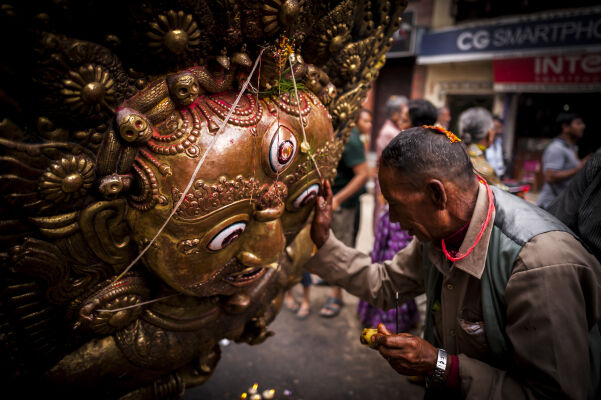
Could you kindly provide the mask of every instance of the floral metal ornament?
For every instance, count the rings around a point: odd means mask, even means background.
[[[79,68],[77,72],[73,71],[69,71],[69,78],[63,80],[61,93],[64,97],[64,102],[70,106],[72,110],[84,115],[101,111],[103,108],[111,110],[115,100],[115,95],[114,82],[109,73],[100,66],[96,66],[92,64],[88,64]]]
[[[283,27],[288,27],[295,23],[301,11],[302,4],[304,3],[304,0],[265,0],[261,7],[263,12],[262,21],[264,26],[264,30],[267,35],[271,36],[278,32]]]
[[[358,54],[354,54],[345,59],[341,67],[342,71],[345,76],[353,76],[361,69],[362,59]]]
[[[166,14],[157,15],[156,20],[149,24],[150,29],[146,34],[149,40],[148,45],[153,53],[165,55],[165,51],[177,56],[182,55],[201,43],[201,34],[197,24],[191,14],[187,14],[182,11],[169,10]]]
[[[325,32],[321,36],[321,41],[318,48],[318,54],[323,57],[336,52],[344,47],[347,42],[351,39],[349,28],[349,26],[343,23],[336,25],[332,27],[327,28]]]
[[[95,173],[94,164],[87,158],[80,156],[69,156],[61,159],[51,165],[43,174],[39,183],[39,189],[43,198],[51,202],[57,203],[66,202],[80,198],[90,189],[95,178]]]

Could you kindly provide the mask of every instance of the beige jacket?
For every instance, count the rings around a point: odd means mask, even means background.
[[[444,276],[441,293],[441,307],[434,315],[435,328],[445,349],[451,354],[458,354],[462,396],[472,399],[527,399],[544,397],[586,399],[589,382],[588,331],[601,317],[601,265],[576,239],[566,232],[550,232],[536,236],[524,246],[514,264],[514,268],[506,289],[507,317],[506,332],[514,348],[515,370],[505,371],[497,369],[490,365],[482,313],[480,279],[484,269],[492,224],[492,220],[480,242],[469,256],[451,266],[438,246],[430,246],[429,258]],[[330,237],[306,266],[308,270],[321,276],[330,283],[342,286],[351,293],[381,308],[388,309],[394,307],[394,292],[398,291],[404,302],[424,292],[422,264],[422,242],[415,239],[391,260],[381,264],[371,264],[370,257],[343,245],[330,233]],[[486,215],[488,200],[485,189],[481,184],[475,209],[460,253],[464,253],[475,238]]]

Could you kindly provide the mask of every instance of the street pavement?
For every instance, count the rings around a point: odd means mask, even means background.
[[[401,399],[406,400],[423,399],[424,387],[410,383],[407,378],[396,373],[376,351],[360,344],[359,338],[362,328],[356,314],[357,298],[345,292],[343,296],[345,305],[336,318],[328,319],[318,316],[319,310],[330,293],[332,288],[313,285],[311,291],[311,313],[306,320],[300,320],[291,312],[284,307],[268,328],[276,334],[261,345],[253,346],[233,343],[222,347],[221,359],[212,377],[204,385],[186,390],[184,400],[224,400],[237,399],[255,383],[259,385],[259,392],[275,388],[275,400],[342,400]],[[373,246],[372,220],[373,216],[373,195],[368,193],[361,196],[361,219],[356,248],[367,253]],[[293,290],[296,298],[300,300],[302,292],[301,286],[297,285]]]
[[[211,379],[202,386],[186,389],[185,400],[222,400],[237,399],[256,382],[260,390],[275,389],[275,398],[281,400],[342,400],[401,399],[406,400],[423,399],[424,389],[420,386],[410,383],[407,378],[396,373],[378,353],[359,342],[359,337],[362,327],[356,315],[357,298],[344,292],[345,305],[337,318],[329,319],[318,316],[318,310],[332,290],[328,287],[312,286],[312,297],[311,313],[307,319],[301,320],[284,307],[269,327],[275,335],[262,344],[255,346],[233,343],[222,348],[222,357]],[[301,288],[298,284],[293,290],[298,299],[301,294]]]

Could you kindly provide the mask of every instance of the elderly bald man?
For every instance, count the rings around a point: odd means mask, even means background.
[[[381,325],[375,339],[379,351],[399,374],[425,376],[429,382],[427,397],[491,399],[570,398],[575,399],[600,398],[598,390],[601,335],[597,323],[601,315],[601,266],[566,226],[546,212],[477,178],[465,150],[452,134],[433,128],[419,127],[406,130],[395,138],[383,151],[379,175],[383,194],[390,204],[390,219],[416,236],[410,245],[384,264],[370,264],[370,257],[340,243],[329,230],[332,194],[328,184],[324,182],[325,196],[318,197],[311,235],[319,250],[306,266],[308,270],[381,308],[393,308],[396,291],[402,302],[424,292],[429,299],[424,339],[407,334],[392,334]]]

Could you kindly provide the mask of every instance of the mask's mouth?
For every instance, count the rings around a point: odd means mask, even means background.
[[[245,286],[254,282],[259,279],[265,274],[266,268],[262,267],[250,267],[241,271],[227,275],[224,279],[227,282],[235,286]]]

